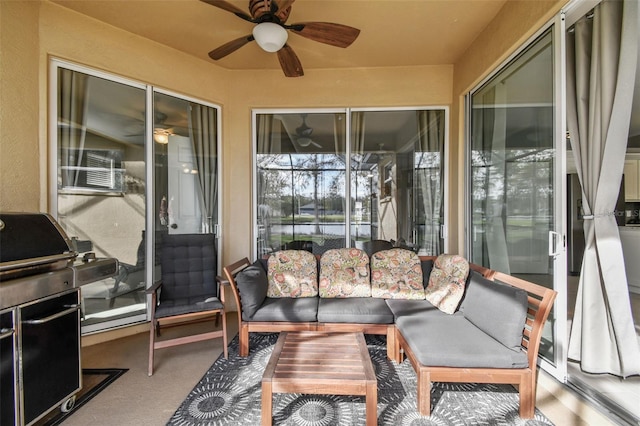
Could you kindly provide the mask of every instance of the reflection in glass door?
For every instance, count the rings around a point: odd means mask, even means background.
[[[444,109],[417,110],[411,109],[395,109],[391,110],[379,110],[355,111],[351,113],[350,161],[351,169],[351,237],[357,247],[361,247],[368,251],[397,246],[411,249],[422,255],[437,255],[444,252],[444,157],[446,118]]]
[[[56,105],[51,109],[56,111],[57,179],[55,204],[58,221],[75,243],[78,253],[94,252],[96,256],[117,258],[120,263],[118,274],[111,278],[82,286],[83,307],[82,332],[96,331],[107,325],[114,326],[146,319],[145,274],[145,218],[146,212],[145,133],[146,91],[144,86],[103,75],[98,76],[54,64],[56,96]]]
[[[216,233],[219,214],[218,144],[219,126],[219,111],[217,107],[153,90],[150,86],[82,67],[54,60],[52,64],[52,105],[55,153],[55,172],[52,205],[59,222],[74,242],[79,253],[94,252],[97,257],[109,257],[119,259],[119,271],[114,277],[82,285],[82,333],[89,333],[146,320],[147,305],[145,291],[148,283],[159,277],[159,249],[164,234],[171,233]],[[146,185],[153,181],[153,191]]]
[[[154,127],[153,132],[154,174],[154,210],[155,248],[154,279],[160,278],[160,269],[159,262],[162,237],[167,234],[184,234],[217,233],[218,217],[219,160],[218,155],[218,111],[216,107],[178,97],[171,94],[154,91],[153,98]]]
[[[469,249],[472,262],[523,278],[550,288],[554,288],[555,257],[550,255],[550,247],[558,242],[553,238],[559,226],[555,211],[555,200],[560,189],[556,187],[554,175],[556,156],[554,141],[554,55],[551,29],[549,30],[485,84],[472,94],[470,104],[471,134],[470,155],[470,200]],[[542,339],[540,354],[554,363],[554,340],[553,330],[555,307]]]

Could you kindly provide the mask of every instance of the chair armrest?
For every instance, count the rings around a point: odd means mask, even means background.
[[[162,286],[162,280],[159,280],[155,282],[154,283],[151,287],[146,290],[146,294],[151,294],[156,293],[158,289]]]

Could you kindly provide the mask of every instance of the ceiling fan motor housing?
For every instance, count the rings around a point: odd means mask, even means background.
[[[291,9],[291,5],[284,10],[279,10],[277,16],[272,13],[271,0],[249,0],[249,11],[254,20],[261,22],[272,22],[280,24],[284,24],[287,20]]]

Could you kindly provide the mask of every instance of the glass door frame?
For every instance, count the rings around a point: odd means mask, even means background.
[[[48,121],[49,143],[48,162],[49,168],[47,194],[50,214],[58,220],[58,192],[57,177],[59,164],[57,152],[59,147],[57,126],[58,106],[58,69],[62,68],[136,88],[145,90],[145,127],[144,134],[145,144],[144,148],[145,168],[145,231],[153,237],[145,239],[145,278],[148,288],[154,283],[155,235],[155,218],[158,213],[153,202],[155,192],[154,155],[153,129],[154,119],[154,93],[167,95],[215,109],[217,121],[216,125],[217,185],[218,200],[217,215],[218,223],[214,224],[213,232],[216,236],[218,248],[222,247],[222,228],[220,224],[222,217],[223,186],[222,141],[222,108],[212,103],[117,75],[57,58],[52,56],[49,60],[48,91],[49,95],[48,108]],[[84,335],[147,322],[150,309],[151,297],[146,296],[146,313],[82,327],[82,334]],[[222,257],[218,251],[218,271],[222,266]]]
[[[548,31],[552,30],[553,56],[553,88],[554,92],[553,125],[553,144],[555,155],[553,170],[554,195],[553,200],[554,228],[555,238],[550,234],[549,239],[554,238],[549,250],[554,252],[553,259],[553,287],[558,293],[553,310],[554,320],[551,324],[553,340],[553,360],[538,357],[540,367],[562,383],[567,382],[567,356],[568,338],[567,315],[567,266],[566,235],[567,231],[566,200],[566,92],[565,19],[564,13],[559,13],[539,29],[515,51],[503,61],[465,95],[465,108],[464,177],[465,242],[464,253],[468,259],[471,254],[472,241],[471,186],[471,157],[470,152],[472,104],[471,100],[474,93],[511,63],[519,55],[533,45],[539,37]]]
[[[442,160],[444,185],[443,192],[444,214],[443,227],[444,253],[448,252],[450,246],[448,233],[449,217],[449,203],[447,197],[449,190],[449,179],[450,131],[449,127],[450,121],[450,107],[445,105],[427,105],[421,106],[387,107],[337,108],[262,108],[252,109],[251,125],[252,131],[252,199],[251,220],[253,232],[250,245],[252,256],[257,255],[259,230],[258,219],[258,185],[256,169],[257,159],[258,140],[256,131],[257,127],[257,116],[261,114],[298,114],[302,113],[313,114],[318,113],[345,114],[346,126],[345,170],[349,173],[351,172],[351,118],[352,112],[382,112],[405,111],[436,110],[443,110],[445,119],[444,128],[444,156]],[[350,247],[351,225],[351,185],[345,183],[345,219],[345,226],[346,246]]]

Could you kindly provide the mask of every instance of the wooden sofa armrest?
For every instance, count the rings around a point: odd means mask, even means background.
[[[236,284],[235,280],[235,276],[241,271],[247,267],[251,265],[251,263],[247,257],[246,257],[228,265],[223,267],[223,271],[224,277],[232,289],[232,293],[237,307],[238,329],[239,333],[241,329],[242,317],[242,303],[239,291]]]
[[[544,323],[545,323],[551,311],[555,299],[557,295],[556,291],[510,275],[500,272],[495,272],[492,280],[525,290],[528,294],[528,308],[526,321],[523,335],[522,346],[527,353],[530,368],[535,372]]]

